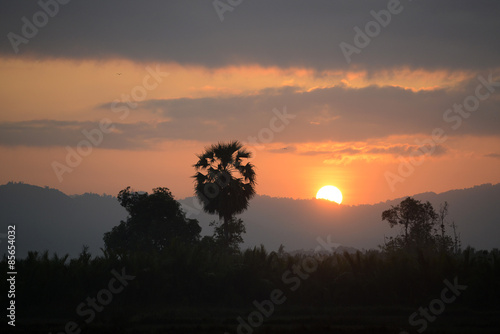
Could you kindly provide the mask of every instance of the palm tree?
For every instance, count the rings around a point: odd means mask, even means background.
[[[200,158],[197,163],[193,166],[197,172],[193,177],[195,180],[195,193],[202,203],[204,211],[212,214],[217,213],[220,219],[224,220],[222,227],[224,238],[225,245],[230,245],[230,230],[229,226],[235,214],[242,213],[248,206],[249,201],[255,194],[256,174],[254,170],[254,165],[248,162],[242,160],[251,158],[251,152],[247,151],[239,141],[233,141],[228,143],[218,143],[206,148],[204,152],[196,157]]]

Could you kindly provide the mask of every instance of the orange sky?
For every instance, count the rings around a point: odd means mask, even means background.
[[[393,192],[386,179],[386,172],[396,173],[400,162],[395,154],[373,154],[374,150],[395,145],[414,145],[415,136],[394,135],[361,141],[304,141],[292,143],[284,139],[288,128],[276,135],[273,141],[255,149],[256,156],[253,160],[258,172],[258,193],[278,197],[312,198],[323,185],[335,185],[343,192],[344,204],[351,205],[377,202],[427,191],[440,192],[489,182],[500,183],[500,159],[484,156],[498,151],[500,142],[497,136],[459,136],[447,129],[446,154],[427,157],[404,182],[397,183]],[[124,121],[110,110],[97,107],[117,99],[142,83],[148,66],[153,67],[158,64],[134,63],[125,60],[89,61],[80,62],[57,60],[37,61],[24,59],[0,58],[0,100],[2,104],[0,123],[39,120],[80,121],[97,121],[108,117],[113,123],[156,122],[169,118],[158,111],[136,107]],[[191,176],[194,172],[192,166],[203,147],[212,143],[195,140],[172,140],[164,139],[145,149],[117,149],[96,147],[71,173],[65,174],[63,182],[59,182],[51,166],[52,161],[64,161],[67,153],[64,146],[28,147],[21,145],[0,145],[0,182],[17,181],[56,188],[70,194],[89,192],[115,194],[130,184],[134,189],[150,191],[152,187],[167,186],[177,198],[191,197],[193,186]],[[169,74],[156,89],[148,91],[147,100],[214,97],[250,96],[270,87],[296,86],[305,92],[319,88],[340,86],[360,88],[372,85],[402,87],[414,91],[453,87],[463,81],[475,77],[472,73],[400,69],[390,73],[386,71],[369,75],[364,72],[325,72],[321,75],[305,68],[280,69],[254,66],[242,67],[225,67],[215,70],[169,63],[158,65]],[[339,152],[345,149],[358,149],[360,154],[344,153],[341,159],[312,151]],[[417,136],[423,140],[428,137],[433,127]],[[297,112],[292,105],[285,105],[290,113]],[[331,121],[317,116],[318,123]],[[248,131],[256,134],[262,129],[254,128]],[[235,138],[246,143],[247,138]]]

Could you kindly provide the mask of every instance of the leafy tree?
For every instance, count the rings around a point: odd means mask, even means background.
[[[423,203],[409,196],[398,205],[386,210],[382,214],[382,221],[388,221],[391,228],[398,225],[402,227],[402,233],[395,238],[391,238],[389,242],[385,244],[385,249],[421,249],[428,248],[446,251],[450,250],[452,241],[450,237],[445,234],[445,220],[448,213],[448,206],[446,202],[442,207],[438,215],[429,201]],[[438,226],[441,231],[441,235],[438,234]]]
[[[244,163],[244,160],[251,157],[251,152],[247,151],[239,141],[233,141],[228,143],[221,143],[215,144],[209,147],[201,154],[197,155],[199,161],[193,165],[197,173],[193,176],[195,179],[195,193],[202,203],[204,211],[212,214],[216,213],[219,215],[219,219],[223,219],[223,223],[220,227],[224,243],[228,247],[233,243],[235,236],[234,231],[239,231],[240,235],[244,230],[229,226],[239,222],[233,219],[235,214],[238,214],[247,209],[249,201],[255,194],[256,173],[252,164],[248,162]]]
[[[199,240],[201,229],[196,219],[187,219],[184,212],[181,207],[180,203],[175,200],[168,188],[154,188],[152,194],[144,193],[132,192],[128,186],[127,188],[119,192],[118,199],[121,205],[126,209],[129,214],[126,221],[121,221],[119,225],[114,227],[111,231],[104,234],[104,239],[106,251],[121,254],[136,251],[160,251],[166,247],[173,239],[188,243],[192,243]]]

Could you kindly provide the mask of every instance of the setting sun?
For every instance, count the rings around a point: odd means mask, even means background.
[[[321,188],[317,193],[316,198],[319,199],[324,199],[335,202],[339,204],[341,204],[343,197],[341,192],[338,188],[334,186],[329,185]]]

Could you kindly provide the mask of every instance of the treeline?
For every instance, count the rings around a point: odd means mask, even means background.
[[[123,258],[106,255],[92,258],[84,249],[78,258],[72,259],[33,252],[26,258],[17,261],[16,302],[20,316],[40,315],[46,312],[54,312],[60,316],[74,314],[76,307],[88,297],[96,296],[103,289],[107,289],[113,271],[135,277],[119,293],[115,294],[108,308],[118,312],[124,309],[139,311],[155,308],[182,307],[252,307],[252,302],[268,299],[273,290],[280,289],[286,298],[285,307],[302,306],[332,307],[354,305],[402,305],[417,307],[437,297],[444,286],[443,280],[456,281],[468,287],[453,304],[479,308],[497,307],[500,303],[500,254],[499,250],[487,251],[477,251],[469,247],[458,254],[420,252],[415,256],[404,252],[384,253],[377,251],[337,254],[291,255],[281,250],[277,252],[268,252],[263,247],[251,249],[231,254],[203,244],[190,245],[174,242],[160,252],[152,253],[136,253]],[[1,264],[2,271],[7,272],[7,262],[5,257]],[[2,280],[3,291],[7,291],[6,281]]]

